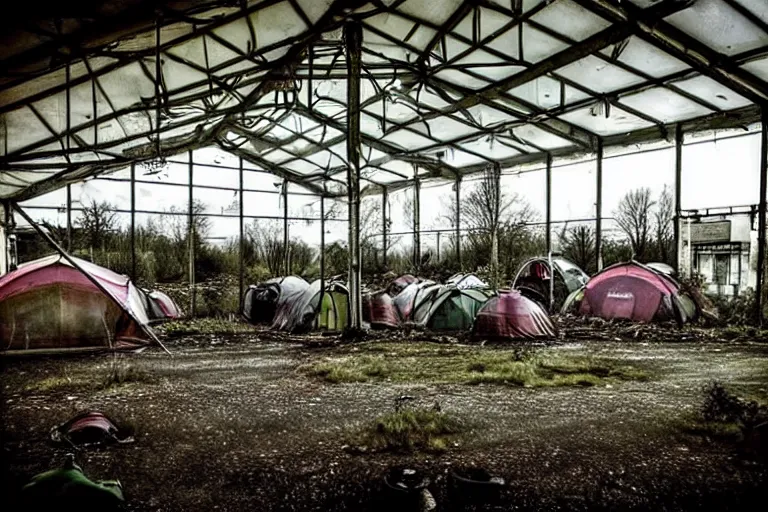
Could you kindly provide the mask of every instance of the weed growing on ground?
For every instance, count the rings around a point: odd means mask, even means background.
[[[246,323],[217,318],[203,318],[199,319],[182,320],[169,322],[158,328],[167,335],[173,337],[202,334],[237,334],[254,332],[256,328]]]
[[[133,383],[152,384],[157,382],[156,377],[145,370],[126,364],[123,361],[117,360],[110,365],[110,370],[101,383],[101,389],[107,389]]]
[[[768,457],[768,444],[764,439],[766,428],[768,424],[768,407],[755,401],[744,400],[734,395],[725,388],[720,382],[712,381],[703,389],[704,399],[700,409],[694,413],[683,416],[680,420],[680,427],[683,432],[716,440],[733,442],[738,443],[745,452]]]
[[[360,434],[360,444],[365,448],[376,451],[412,452],[416,451],[435,452],[442,452],[455,442],[456,437],[466,429],[463,423],[451,415],[433,408],[401,408],[393,412],[380,416],[370,424],[366,426]]]
[[[331,383],[365,382],[374,381],[476,384],[494,384],[534,387],[577,386],[595,386],[621,380],[646,380],[650,377],[644,371],[609,359],[580,356],[557,356],[544,352],[535,352],[531,350],[503,349],[421,343],[408,344],[380,343],[355,348],[336,357],[332,357],[303,366],[301,371]]]

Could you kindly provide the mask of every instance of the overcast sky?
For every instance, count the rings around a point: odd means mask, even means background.
[[[719,139],[710,134],[699,138],[702,142],[684,146],[682,208],[687,209],[754,204],[758,202],[760,134],[753,134],[727,139],[721,133]],[[630,190],[647,185],[656,197],[666,187],[674,187],[675,148],[668,148],[604,159],[603,192],[603,216],[610,217],[624,194]],[[553,172],[552,217],[554,221],[593,218],[595,214],[595,160],[573,163],[556,160]],[[154,182],[137,184],[136,210],[166,211],[175,208],[184,210],[187,200],[188,165],[170,163],[163,173],[147,177],[143,168],[137,168],[137,178]],[[545,171],[539,170],[515,174],[515,170],[504,170],[501,186],[507,194],[517,193],[535,209],[543,221],[545,209]],[[447,228],[448,224],[442,217],[453,193],[451,182],[423,184],[421,195],[421,229]],[[107,200],[121,209],[130,210],[130,184],[96,180],[73,186],[73,200],[83,202]],[[195,198],[206,204],[206,213],[237,213],[237,192],[226,190],[195,189]],[[274,193],[245,192],[245,214],[281,217],[283,210],[279,195]],[[195,168],[193,184],[239,188],[238,171],[200,166]],[[289,215],[319,218],[319,201],[317,197],[289,194]],[[403,207],[411,189],[390,194],[392,232],[409,230]],[[291,220],[290,233],[314,245],[320,245],[320,221],[311,222]],[[280,178],[264,173],[246,172],[244,187],[272,192],[279,191]],[[212,243],[219,243],[238,234],[238,219],[212,218]],[[239,163],[235,157],[214,149],[196,151],[195,162],[235,166]],[[67,195],[63,189],[25,203],[29,206],[63,206]],[[345,240],[347,235],[345,222],[327,222],[326,241]],[[65,224],[65,213],[56,211],[30,210],[34,217]],[[471,177],[461,186],[464,193],[474,184]],[[146,223],[150,215],[137,214],[137,222]],[[120,216],[121,223],[127,226],[130,219],[128,213]],[[424,235],[423,241],[431,246],[434,237]],[[368,199],[366,203],[380,204],[379,197]],[[128,169],[113,175],[128,178]],[[276,220],[274,229],[282,229],[282,222]],[[340,204],[342,217],[346,217],[345,206]],[[292,185],[291,193],[303,190]],[[176,186],[154,184],[157,182],[172,183]],[[184,160],[185,155],[179,155],[174,160]],[[403,237],[402,243],[407,244],[409,237]]]

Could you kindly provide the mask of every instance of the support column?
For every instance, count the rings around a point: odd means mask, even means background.
[[[194,212],[193,177],[194,170],[193,157],[193,153],[190,149],[188,153],[189,160],[188,167],[188,245],[188,276],[190,291],[190,317],[194,318],[196,315],[196,296],[195,273],[195,237],[196,235],[194,225]]]
[[[761,142],[760,165],[760,201],[758,207],[758,254],[756,287],[755,316],[758,327],[762,327],[763,323],[763,293],[765,266],[766,242],[766,190],[768,179],[768,110],[763,106],[761,114],[762,121]]]
[[[3,263],[0,266],[0,275],[3,275],[9,272],[11,267],[10,234],[11,230],[10,205],[8,201],[3,201],[3,226],[1,231],[0,229],[0,242],[2,242],[2,255],[0,255],[0,261]]]
[[[501,194],[500,187],[500,176],[501,170],[500,165],[496,162],[492,166],[493,178],[493,209],[494,207],[493,217],[491,239],[491,261],[492,287],[495,291],[499,289],[498,233],[500,222],[500,198]]]
[[[349,220],[349,303],[350,309],[349,328],[356,331],[362,327],[361,277],[360,252],[359,238],[360,234],[360,131],[360,86],[361,64],[362,30],[360,25],[350,21],[344,28],[344,35],[347,58],[347,152],[348,170],[347,177]]]
[[[437,262],[439,263],[441,258],[440,257],[440,244],[441,232],[439,231],[437,231],[437,239],[436,243],[437,257]]]
[[[595,240],[595,254],[597,271],[601,271],[603,267],[602,248],[602,200],[603,146],[603,140],[599,137],[597,147],[596,178],[596,217]]]
[[[130,169],[130,240],[131,262],[131,278],[135,283],[137,280],[136,243],[135,222],[135,215],[136,205],[135,200],[136,196],[135,191],[135,163],[132,163]]]
[[[288,181],[284,179],[282,192],[283,194],[283,244],[284,258],[283,267],[285,271],[285,275],[287,276],[291,274],[290,256],[289,237],[288,210]]]
[[[387,256],[388,248],[387,246],[388,242],[388,189],[385,187],[383,187],[382,200],[382,237],[383,265],[384,269],[388,268]]]
[[[419,268],[421,261],[420,225],[420,181],[417,175],[414,181],[413,221],[413,263],[414,267]]]
[[[551,215],[551,209],[552,205],[551,201],[552,193],[552,164],[553,160],[552,155],[548,153],[546,159],[546,206],[545,204],[546,212],[545,211],[546,218],[546,253],[551,256],[552,248],[552,238]]]
[[[455,244],[456,254],[459,270],[460,272],[463,268],[462,264],[461,245],[460,227],[461,217],[460,213],[461,211],[460,193],[461,185],[461,176],[457,176],[455,183],[455,206],[456,204],[455,213]]]
[[[319,304],[321,305],[320,309],[322,310],[322,306],[324,297],[325,285],[325,205],[324,196],[321,196],[320,201],[320,227],[321,231],[320,246],[320,276],[321,286],[320,299]]]
[[[245,246],[244,211],[244,178],[243,159],[241,156],[239,159],[239,261],[238,265],[239,275],[239,308],[241,312],[244,306],[245,270],[244,260]]]
[[[675,168],[675,187],[674,194],[675,200],[674,227],[674,256],[675,266],[679,275],[682,275],[681,269],[682,267],[680,263],[682,254],[680,230],[681,208],[682,186],[682,154],[684,138],[681,125],[677,123],[675,131],[675,149],[676,153]]]
[[[72,230],[71,207],[71,185],[67,183],[66,190],[66,248],[67,252],[72,252]]]

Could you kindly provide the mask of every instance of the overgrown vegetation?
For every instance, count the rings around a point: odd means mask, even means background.
[[[124,362],[122,359],[115,359],[110,366],[110,370],[101,382],[101,388],[105,389],[109,389],[128,384],[153,384],[157,382],[157,377],[145,370]]]
[[[203,334],[231,334],[252,333],[256,331],[255,327],[244,322],[235,321],[219,318],[201,318],[197,319],[188,319],[168,322],[159,327],[167,336],[181,336]]]
[[[418,451],[431,452],[442,452],[455,443],[457,438],[466,428],[463,422],[452,415],[436,408],[410,407],[398,408],[393,412],[381,416],[363,428],[356,439],[356,448],[362,451],[377,451],[410,452]]]
[[[768,441],[765,437],[768,426],[768,406],[755,400],[746,400],[735,395],[724,387],[720,382],[712,381],[703,390],[704,399],[699,410],[682,418],[682,428],[685,432],[717,440],[736,442],[747,452],[763,456],[768,456]]]
[[[585,356],[557,355],[549,351],[531,351],[423,343],[372,343],[352,352],[347,352],[305,365],[300,370],[307,374],[334,384],[375,381],[477,384],[491,384],[534,387],[579,386],[595,386],[623,380],[645,380],[649,378],[648,373],[636,367],[608,359]]]

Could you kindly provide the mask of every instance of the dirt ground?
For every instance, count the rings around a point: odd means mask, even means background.
[[[765,502],[768,471],[764,463],[744,456],[733,445],[682,432],[680,420],[701,406],[703,386],[714,379],[745,396],[768,398],[768,344],[742,341],[727,343],[563,342],[550,349],[562,354],[590,354],[624,361],[650,371],[651,379],[587,388],[525,388],[512,386],[373,382],[333,385],[299,371],[300,366],[334,352],[334,348],[309,348],[304,344],[261,339],[256,334],[226,336],[201,335],[167,341],[172,357],[158,350],[122,356],[118,367],[132,367],[133,379],[107,388],[99,384],[110,374],[114,358],[106,355],[43,359],[7,358],[2,361],[2,419],[3,495],[11,499],[30,476],[60,464],[69,449],[51,444],[48,431],[82,409],[99,409],[135,431],[135,443],[76,452],[77,461],[92,480],[118,478],[123,484],[129,510],[175,511],[204,510],[388,510],[381,477],[392,465],[423,469],[431,478],[430,488],[441,510],[451,510],[447,497],[448,473],[452,467],[476,465],[504,478],[503,503],[494,510],[690,509],[751,510]],[[471,426],[458,443],[443,454],[354,454],[345,449],[355,429],[392,410],[395,397],[411,394],[422,405],[436,403]]]

